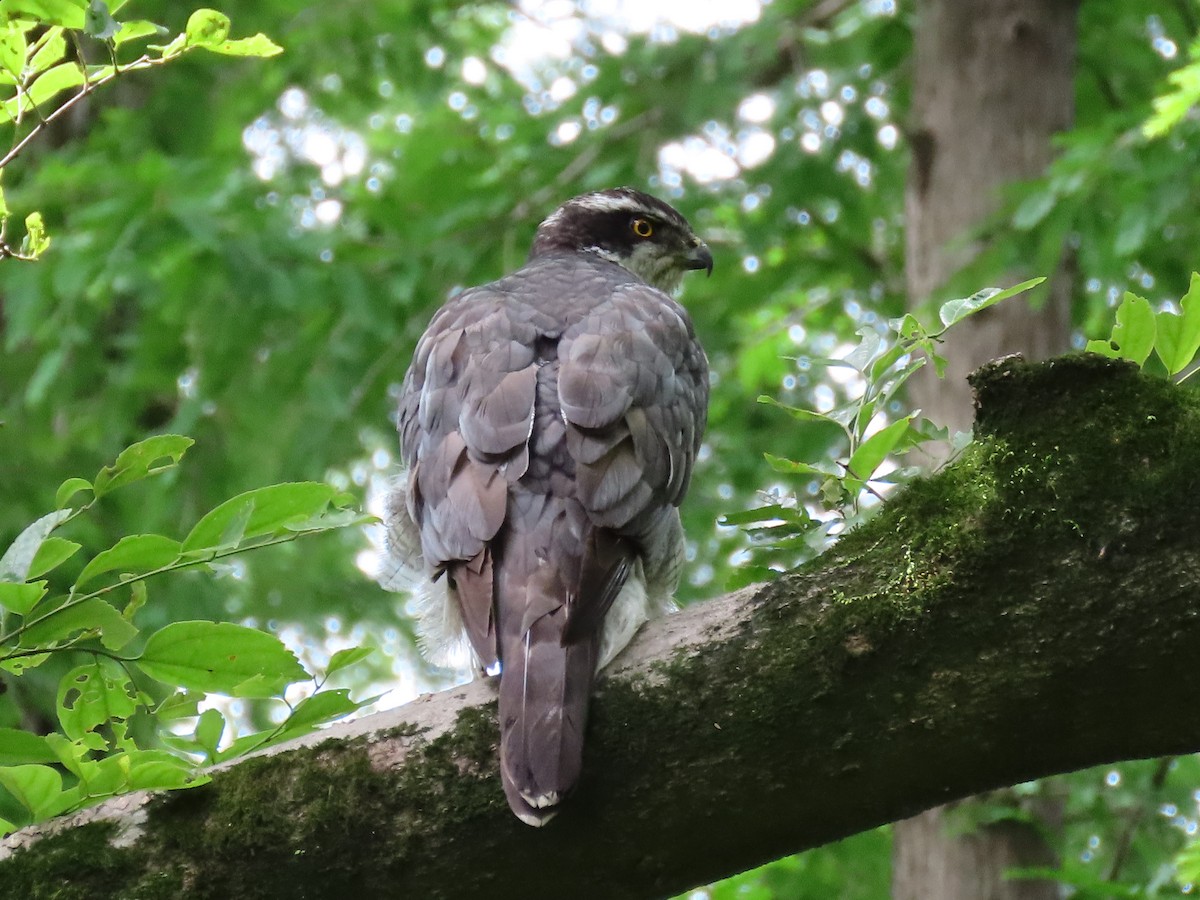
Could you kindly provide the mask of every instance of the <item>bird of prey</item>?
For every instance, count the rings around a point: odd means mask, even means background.
[[[417,615],[422,642],[437,661],[465,640],[479,669],[499,675],[500,765],[505,794],[513,813],[529,825],[543,825],[579,778],[589,695],[596,672],[616,655],[650,615],[670,609],[685,555],[678,507],[687,489],[707,418],[708,364],[686,310],[670,296],[687,270],[712,270],[712,255],[681,214],[666,203],[631,188],[586,193],[564,203],[539,225],[527,264],[497,281],[464,291],[441,307],[420,339],[401,391],[397,420],[405,473],[388,503],[389,551],[420,580]]]

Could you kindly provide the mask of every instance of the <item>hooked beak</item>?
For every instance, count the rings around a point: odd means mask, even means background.
[[[707,275],[711,276],[714,262],[710,251],[706,244],[696,238],[694,244],[684,258],[685,269],[694,270],[704,269]]]

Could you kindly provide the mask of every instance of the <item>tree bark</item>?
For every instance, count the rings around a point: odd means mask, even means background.
[[[1053,157],[1052,136],[1069,128],[1073,119],[1077,0],[923,0],[919,3],[914,52],[913,124],[908,135],[913,153],[906,193],[906,278],[909,301],[915,307],[927,302],[980,250],[968,235],[998,209],[1005,185],[1041,175]],[[997,356],[1019,352],[1031,359],[1044,359],[1069,348],[1069,284],[1060,278],[1058,289],[1035,311],[1024,299],[994,307],[951,331],[943,350],[949,362],[944,382],[925,372],[911,382],[914,399],[939,423],[964,431],[971,423],[971,399],[966,380],[970,372]]]
[[[979,791],[1095,764],[1200,750],[1200,724],[1177,712],[1200,704],[1193,663],[1200,626],[1194,600],[1200,585],[1200,506],[1173,501],[1200,490],[1200,402],[1187,392],[1096,356],[1034,365],[1007,359],[978,376],[978,443],[946,471],[913,485],[825,556],[773,583],[690,608],[646,627],[600,685],[593,706],[582,784],[557,819],[537,831],[521,824],[507,811],[497,773],[495,706],[490,682],[476,682],[288,745],[223,769],[206,786],[160,796],[132,795],[15,835],[0,845],[0,882],[8,895],[30,898],[389,898],[656,898]]]
[[[915,33],[912,159],[906,193],[906,281],[911,305],[928,301],[980,249],[966,237],[998,209],[1005,184],[1041,175],[1053,156],[1051,138],[1073,122],[1077,0],[921,0]],[[1051,882],[1004,880],[1007,868],[1053,865],[1053,855],[1034,827],[1011,822],[952,836],[943,810],[933,810],[895,827],[892,900],[1055,900],[1058,888]],[[999,305],[953,329],[942,351],[948,363],[944,382],[925,371],[911,382],[912,401],[933,420],[955,431],[969,427],[971,413],[967,374],[991,358],[1016,352],[1041,360],[1070,346],[1070,278],[1053,277],[1045,303],[1035,310],[1025,300]],[[949,449],[942,446],[933,453],[935,460]]]

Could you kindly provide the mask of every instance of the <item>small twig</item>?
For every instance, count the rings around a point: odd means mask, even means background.
[[[20,100],[23,99],[28,105],[28,109],[32,111],[43,127],[46,122],[37,106],[29,96],[27,88],[21,82],[17,82],[14,86],[18,96],[13,100],[17,101],[16,106],[16,110],[13,116],[14,125],[19,124],[24,113]]]
[[[47,117],[43,119],[18,143],[0,160],[0,170],[12,162],[32,141],[42,130],[60,117],[88,95],[88,90],[84,89],[75,95]],[[100,86],[116,76],[108,76],[97,81],[94,86]]]
[[[258,543],[235,547],[224,551],[218,550],[192,560],[181,561],[177,560],[153,570],[119,581],[83,595],[69,599],[67,603],[26,622],[6,634],[0,636],[0,645],[6,644],[18,637],[29,628],[42,622],[68,609],[76,607],[88,601],[102,596],[124,586],[149,579],[153,576],[206,564],[257,549],[291,542],[304,535],[330,530],[326,528],[316,528],[297,532],[278,538]],[[0,656],[1,660],[24,654],[16,653]]]
[[[884,502],[886,498],[869,484],[868,480],[863,482],[864,489],[880,501]],[[855,502],[857,506],[857,498]]]
[[[1,170],[19,156],[38,134],[45,128],[63,115],[97,88],[104,86],[125,72],[153,67],[170,61],[176,57],[151,58],[146,55],[93,81],[86,80],[83,89],[68,100],[61,106],[31,129],[29,133],[0,160]]]

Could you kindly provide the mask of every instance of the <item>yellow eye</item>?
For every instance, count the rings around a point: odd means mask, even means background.
[[[640,218],[632,220],[631,227],[634,234],[641,238],[649,238],[653,233],[653,226],[648,220]]]

